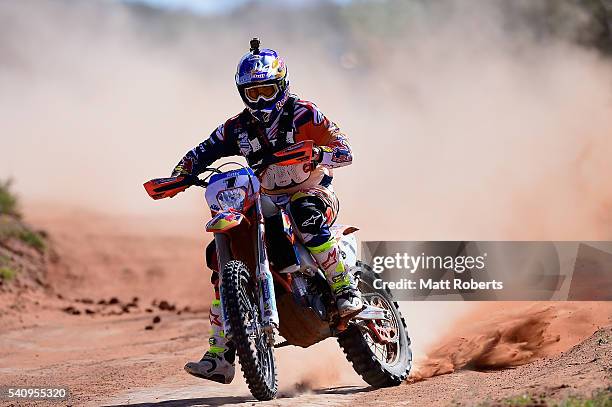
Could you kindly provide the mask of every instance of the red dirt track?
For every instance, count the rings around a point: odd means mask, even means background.
[[[196,238],[179,238],[134,226],[120,220],[89,214],[49,218],[35,213],[29,218],[48,231],[61,261],[49,270],[47,277],[52,290],[47,293],[36,291],[0,296],[0,303],[6,311],[0,320],[0,385],[64,385],[71,389],[70,405],[253,405],[254,401],[238,372],[233,384],[225,386],[205,382],[187,375],[182,368],[184,362],[199,357],[206,344],[208,325],[206,312],[208,277],[201,267],[203,241]],[[416,354],[416,363],[410,382],[396,388],[380,390],[371,389],[357,377],[332,339],[309,349],[286,348],[278,351],[280,394],[279,399],[261,405],[365,405],[380,404],[445,406],[451,404],[468,405],[527,393],[544,394],[558,398],[573,394],[586,394],[612,384],[612,319],[612,303],[489,303],[480,305],[447,327],[425,354]],[[63,310],[68,307],[80,311],[79,316]],[[403,303],[404,314],[412,304]],[[109,304],[110,297],[117,297],[117,303]],[[19,302],[18,311],[8,307]]]

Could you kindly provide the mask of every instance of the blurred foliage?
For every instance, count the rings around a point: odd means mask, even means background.
[[[554,39],[570,41],[612,54],[612,0],[481,0],[477,1],[443,0],[354,0],[344,4],[323,0],[307,2],[301,6],[287,6],[279,7],[279,3],[256,0],[252,0],[224,15],[209,15],[201,16],[179,11],[162,11],[147,5],[129,3],[136,20],[141,22],[138,28],[157,43],[174,44],[184,31],[197,31],[203,34],[224,31],[233,26],[240,33],[240,27],[258,27],[258,33],[263,39],[272,38],[281,32],[290,39],[299,38],[301,44],[308,42],[315,46],[323,48],[336,55],[346,51],[357,51],[370,45],[387,45],[392,48],[410,39],[410,33],[418,32],[434,36],[451,22],[457,22],[471,29],[478,29],[477,25],[494,23],[512,34],[530,34],[532,39],[543,41]],[[270,20],[274,24],[261,24]],[[608,9],[603,2],[610,2]]]
[[[10,258],[6,256],[2,255],[0,255],[0,280],[5,281],[9,281],[15,278],[16,274],[16,270],[10,267]]]
[[[378,1],[356,0],[347,5],[341,12],[348,26],[362,39],[375,38],[388,38],[401,35],[408,26],[427,29],[432,33],[442,28],[446,22],[459,15],[470,17],[466,10],[474,16],[479,11],[493,15],[500,20],[504,28],[509,31],[531,32],[535,38],[544,39],[557,38],[595,47],[605,52],[612,52],[612,3],[608,9],[602,0],[497,0],[464,2],[448,0],[382,0]]]
[[[530,6],[531,13],[522,15],[538,30],[539,35],[555,37],[571,41],[587,46],[593,46],[607,53],[612,52],[612,41],[611,26],[612,14],[605,6],[601,0],[530,0]]]
[[[0,241],[11,239],[13,238],[21,241],[25,244],[41,252],[45,250],[46,244],[44,239],[41,234],[31,230],[22,224],[13,220],[8,220],[4,217],[0,219]]]
[[[1,268],[0,266],[0,280],[7,281],[9,281],[15,278],[16,274],[15,270],[11,268],[6,266],[2,266]]]
[[[508,398],[492,404],[488,403],[480,404],[480,407],[498,406],[513,407],[526,406],[524,407],[539,406],[574,407],[612,407],[612,387],[593,392],[591,396],[569,396],[559,401],[553,400],[546,396],[540,396],[525,394],[519,396]]]
[[[26,228],[24,228],[17,233],[16,237],[29,246],[39,251],[43,251],[46,246],[45,242],[42,236],[38,233],[33,231]]]
[[[9,180],[1,181],[0,179],[0,214],[4,214],[13,216],[20,217],[20,213],[18,209],[18,200],[15,194],[11,190],[12,180],[8,179]]]
[[[9,214],[4,213],[0,215],[0,241],[5,241],[11,239],[17,239],[32,248],[41,252],[46,249],[46,243],[42,234],[34,231],[14,216]]]

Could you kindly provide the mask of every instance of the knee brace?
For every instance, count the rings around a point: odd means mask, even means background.
[[[329,240],[331,236],[327,219],[325,214],[327,209],[325,203],[319,198],[315,196],[303,196],[291,201],[289,206],[291,217],[303,239],[306,246],[317,246]]]

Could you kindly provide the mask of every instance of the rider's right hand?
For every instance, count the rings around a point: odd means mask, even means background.
[[[197,176],[179,169],[175,168],[172,173],[171,177],[181,178],[182,180],[181,184],[183,185],[187,185],[187,187],[194,186],[192,185],[197,185],[200,180]]]
[[[184,183],[185,184],[189,186],[197,185],[201,180],[195,175],[186,173],[188,174],[180,174],[179,177],[183,177]]]
[[[185,176],[190,174],[189,173],[183,170],[179,163],[179,165],[173,169],[171,173],[171,177]]]

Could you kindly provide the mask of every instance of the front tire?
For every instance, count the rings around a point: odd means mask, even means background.
[[[221,282],[221,292],[225,315],[229,320],[231,331],[231,341],[235,347],[244,377],[253,396],[260,401],[273,400],[276,396],[278,388],[273,345],[268,342],[267,334],[262,329],[257,286],[253,280],[246,265],[242,261],[232,260],[227,263],[223,270]]]
[[[354,369],[367,383],[376,388],[398,386],[408,377],[412,363],[412,355],[410,347],[410,339],[406,327],[406,323],[399,310],[398,304],[393,299],[389,291],[374,288],[374,281],[376,277],[372,270],[365,264],[360,264],[361,270],[359,285],[364,302],[385,308],[390,312],[392,321],[395,325],[395,342],[384,345],[376,343],[366,329],[353,324],[338,336],[338,341],[348,360],[352,365]]]

